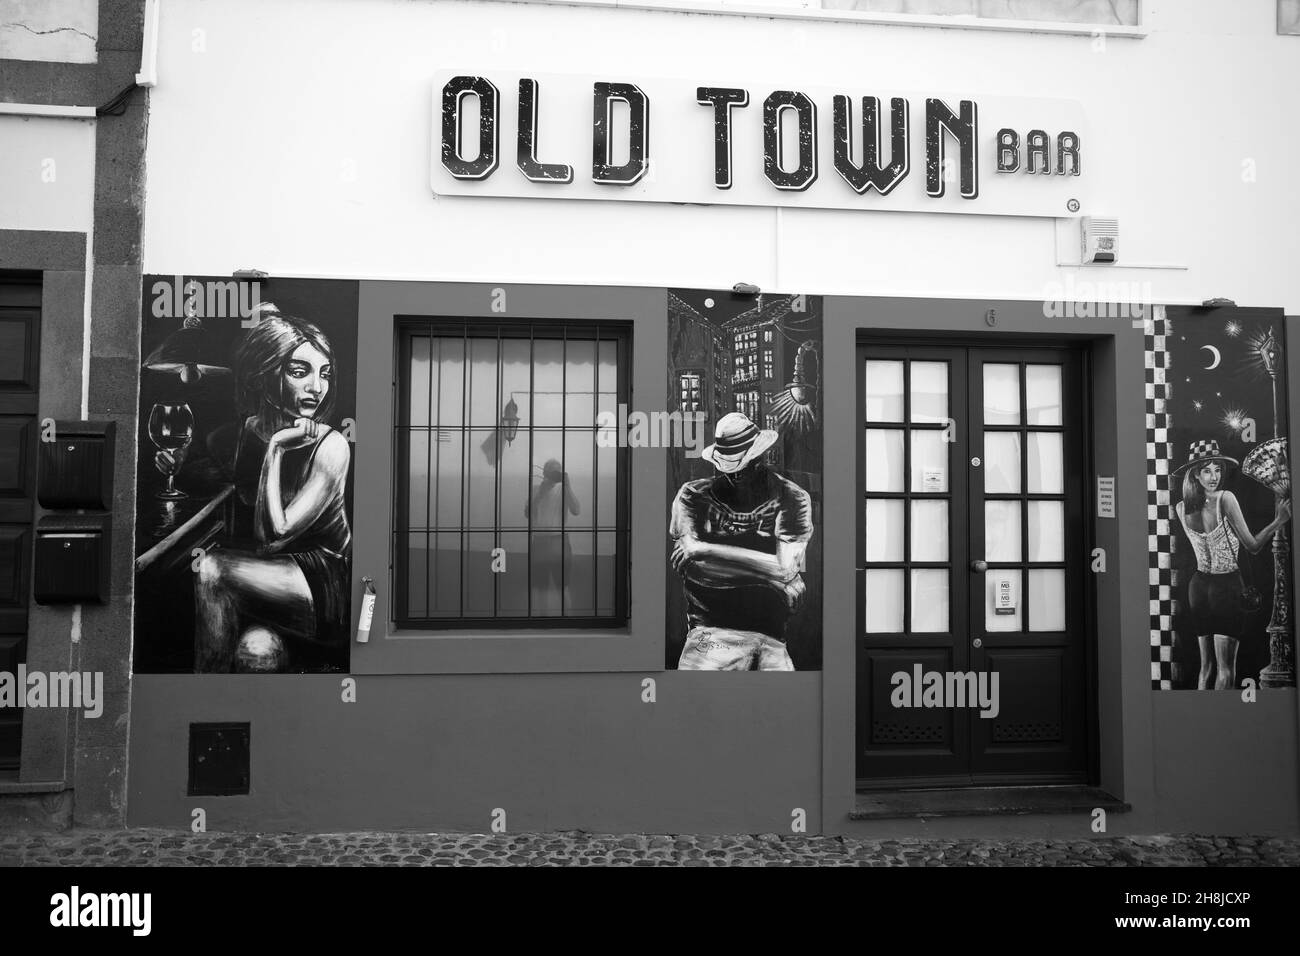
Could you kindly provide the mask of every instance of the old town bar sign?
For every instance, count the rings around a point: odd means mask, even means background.
[[[1086,118],[1079,103],[1066,100],[807,88],[770,90],[753,83],[691,85],[679,80],[595,80],[563,74],[503,78],[450,70],[435,75],[431,185],[437,195],[617,199],[682,203],[807,207],[1054,217],[1087,213]]]

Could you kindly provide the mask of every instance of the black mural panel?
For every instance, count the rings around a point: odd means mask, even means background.
[[[279,279],[260,285],[217,278],[144,277],[136,505],[134,668],[137,673],[336,672],[349,669],[353,447],[355,406],[358,287],[356,282]]]
[[[1260,686],[1294,686],[1294,631],[1291,608],[1292,576],[1285,331],[1280,313],[1274,318],[1259,310],[1171,310],[1163,338],[1166,355],[1152,354],[1151,366],[1162,361],[1167,382],[1166,418],[1153,421],[1167,426],[1167,443],[1156,442],[1156,455],[1166,448],[1167,467],[1159,478],[1167,491],[1153,522],[1154,552],[1169,552],[1167,575],[1154,585],[1169,589],[1172,631],[1156,647],[1164,687],[1172,689],[1241,689],[1248,678]]]
[[[700,417],[699,441],[692,447],[672,447],[669,453],[668,543],[670,568],[667,598],[666,666],[670,669],[719,670],[820,670],[822,658],[822,500],[823,441],[820,366],[822,343],[822,299],[812,296],[772,295],[746,296],[703,290],[670,290],[668,356],[670,411]]]

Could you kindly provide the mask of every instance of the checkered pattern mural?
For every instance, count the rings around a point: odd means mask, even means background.
[[[1170,355],[1165,342],[1172,333],[1164,307],[1156,306],[1144,323],[1145,353],[1145,391],[1147,482],[1147,517],[1149,556],[1149,576],[1151,675],[1153,689],[1172,689],[1173,669],[1172,661],[1175,572],[1172,567],[1173,555],[1173,515],[1169,479],[1171,455],[1168,406],[1171,395]]]

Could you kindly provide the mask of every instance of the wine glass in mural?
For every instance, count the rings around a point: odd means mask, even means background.
[[[153,405],[148,422],[149,437],[160,450],[175,453],[187,447],[192,442],[194,421],[193,413],[188,404],[160,404]],[[167,480],[165,488],[157,493],[156,498],[171,500],[187,498],[188,494],[175,488],[175,473],[178,468],[178,463],[165,473]]]

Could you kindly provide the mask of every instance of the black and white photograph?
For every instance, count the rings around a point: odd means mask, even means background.
[[[1297,681],[1297,531],[1290,459],[1300,412],[1299,0],[0,0],[0,867],[23,868],[0,913],[5,939],[76,928],[224,947],[266,937],[291,912],[299,946],[419,929],[439,912],[497,927],[502,897],[464,878],[463,867],[570,871],[581,885],[585,931],[647,899],[635,870],[784,868],[937,869],[907,880],[859,873],[873,935],[933,949],[1022,938],[1206,939],[1228,947],[1286,938],[1288,874],[1300,865],[1300,685]],[[508,929],[523,932],[551,896],[514,893]]]

